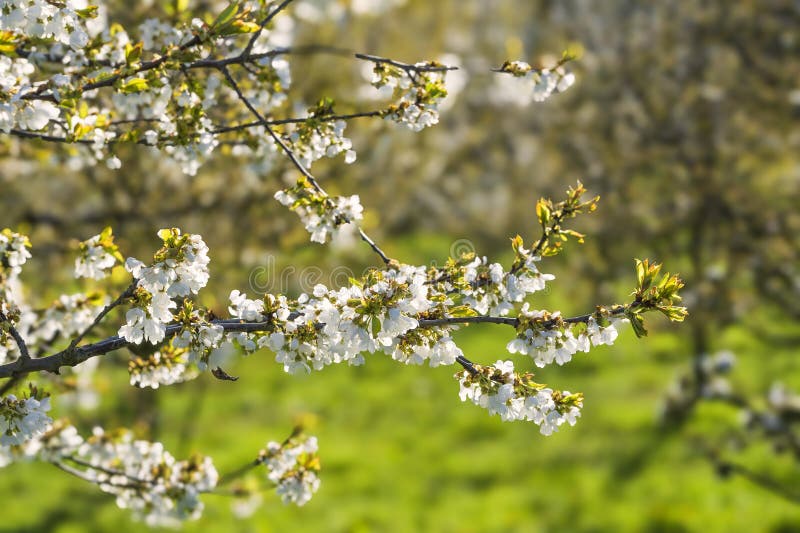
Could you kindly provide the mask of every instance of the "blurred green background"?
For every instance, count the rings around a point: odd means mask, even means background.
[[[359,154],[356,165],[321,160],[312,170],[332,193],[361,194],[367,228],[392,256],[410,264],[442,263],[452,251],[467,246],[493,260],[509,260],[509,237],[519,233],[529,241],[538,236],[533,207],[540,195],[557,197],[579,178],[602,199],[597,213],[575,222],[588,241],[541,265],[557,279],[532,305],[575,315],[625,298],[633,287],[633,257],[651,257],[685,276],[689,321],[675,327],[655,318],[649,338],[638,340],[626,330],[614,347],[601,347],[563,367],[537,371],[537,380],[586,395],[580,423],[545,439],[533,424],[508,424],[458,400],[453,368],[406,367],[373,355],[362,368],[331,368],[302,378],[285,375],[267,351],[232,359],[224,369],[241,380],[225,383],[208,377],[150,392],[129,387],[125,352],[103,358],[95,383],[103,400],[98,410],[83,411],[56,404],[55,412],[87,431],[94,425],[133,427],[142,438],[162,440],[177,458],[197,451],[212,456],[221,473],[245,464],[269,440],[282,440],[298,422],[320,438],[322,488],[304,508],[285,507],[270,493],[253,518],[234,520],[229,496],[207,495],[204,517],[186,531],[796,531],[800,529],[799,460],[762,435],[743,430],[741,410],[694,395],[688,404],[667,409],[664,398],[680,379],[690,392],[702,387],[692,369],[707,354],[730,349],[738,358],[729,384],[757,410],[767,406],[765,395],[775,381],[800,388],[800,237],[800,7],[792,1],[530,1],[408,1],[360,15],[357,1],[333,21],[313,21],[296,5],[296,44],[327,44],[410,62],[441,58],[460,63],[466,82],[435,127],[415,135],[383,121],[351,122],[346,130]],[[300,292],[319,274],[323,282],[376,264],[368,248],[345,239],[329,247],[308,244],[302,225],[270,197],[292,171],[281,164],[266,174],[223,151],[192,178],[183,177],[175,166],[141,148],[120,148],[123,169],[68,168],[62,148],[2,138],[2,224],[31,234],[34,258],[23,275],[30,299],[45,303],[79,287],[70,280],[70,238],[86,239],[111,224],[124,254],[144,258],[155,249],[157,228],[172,226],[203,235],[211,250],[212,281],[202,298],[222,316],[230,289]],[[6,501],[0,531],[124,531],[141,528],[106,495],[43,464],[17,464],[0,471],[0,498]],[[329,95],[342,113],[379,106],[363,98],[363,65],[346,56],[292,57],[294,83],[287,112]],[[519,105],[487,70],[509,58],[548,65],[566,48],[581,50],[576,86],[542,104]],[[479,363],[504,358],[508,332],[486,325],[458,333],[466,356]],[[165,3],[132,7],[111,1],[109,11],[125,23],[164,15]],[[709,458],[709,450],[757,475],[724,474]],[[296,2],[323,10],[338,2]],[[209,2],[194,2],[191,9],[220,10]]]

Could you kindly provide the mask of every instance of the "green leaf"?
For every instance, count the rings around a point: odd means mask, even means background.
[[[538,201],[536,205],[536,209],[537,217],[542,227],[547,227],[548,224],[551,218],[551,211],[548,205],[550,203],[543,198]]]
[[[634,311],[627,311],[626,316],[630,321],[632,327],[636,336],[640,338],[646,336],[647,336],[647,331],[644,326],[644,320],[641,314]]]
[[[98,6],[91,5],[83,9],[79,9],[74,12],[82,19],[93,19],[97,17],[98,13]]]
[[[120,88],[121,92],[128,94],[142,92],[148,89],[148,83],[146,79],[140,78],[133,78],[123,84]]]
[[[211,27],[220,27],[225,25],[232,21],[235,16],[238,12],[239,8],[238,2],[233,2],[224,9],[213,23]]]
[[[450,308],[450,316],[457,318],[469,317],[478,315],[477,311],[471,307],[466,305],[461,305]]]
[[[140,61],[142,54],[143,47],[143,43],[139,42],[134,45],[127,43],[125,46],[125,57],[127,65],[131,65]]]

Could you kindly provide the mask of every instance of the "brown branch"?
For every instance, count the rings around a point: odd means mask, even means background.
[[[96,316],[92,323],[88,326],[77,336],[71,341],[67,349],[68,350],[74,350],[83,338],[95,327],[96,327],[109,312],[121,304],[133,294],[138,284],[138,280],[134,280],[122,294],[120,294],[118,298],[104,307],[102,311]]]
[[[25,360],[21,359],[0,366],[0,378],[12,378],[34,372],[43,372],[59,373],[59,369],[64,366],[75,366],[91,358],[131,346],[130,342],[119,336],[114,336],[100,341],[71,349],[66,349],[49,356]],[[438,327],[463,324],[491,323],[516,327],[519,323],[518,318],[488,316],[482,315],[470,317],[447,317],[435,319],[419,319],[418,323],[420,328]],[[274,331],[275,324],[271,321],[247,322],[237,319],[218,319],[210,322],[222,327],[225,332],[245,332],[249,333]],[[576,323],[587,322],[593,313],[565,318],[560,317],[543,322],[541,326],[545,329],[553,328],[560,322],[572,324]],[[171,324],[166,326],[165,339],[169,339],[180,332],[185,327],[181,324]],[[626,310],[637,307],[638,303],[634,302],[625,306],[616,306],[611,311],[612,316],[623,315]],[[457,362],[469,370],[472,363],[463,358]],[[298,317],[297,312],[289,315],[289,320]]]
[[[354,54],[356,58],[377,63],[389,64],[407,72],[411,71],[416,72],[443,72],[455,70],[458,70],[458,67],[442,65],[423,64],[419,65],[400,62],[392,59],[368,54],[357,53]]]
[[[9,319],[4,313],[0,312],[0,322],[5,322],[7,325],[8,331],[17,345],[20,352],[20,361],[30,361],[31,358],[25,341]]]

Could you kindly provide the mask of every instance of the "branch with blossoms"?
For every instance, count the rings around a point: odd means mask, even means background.
[[[362,365],[371,357],[385,356],[405,365],[461,366],[455,375],[460,397],[508,420],[532,421],[545,436],[577,421],[585,400],[582,394],[550,388],[508,359],[485,365],[468,359],[452,335],[460,328],[481,324],[512,328],[505,350],[540,368],[566,364],[578,353],[615,342],[620,327],[629,322],[637,336],[645,336],[644,314],[658,311],[672,321],[683,321],[687,310],[679,305],[682,281],[648,260],[636,261],[636,283],[630,301],[599,306],[573,318],[532,307],[534,295],[555,278],[538,270],[543,258],[557,255],[569,240],[581,242],[585,236],[565,226],[575,217],[595,210],[599,198],[584,199],[584,186],[571,187],[562,202],[540,199],[531,210],[542,231],[527,242],[519,235],[510,240],[514,260],[507,266],[470,253],[450,258],[441,268],[406,264],[390,257],[358,224],[364,212],[358,195],[330,196],[310,168],[317,159],[342,155],[351,164],[358,156],[344,132],[349,120],[380,117],[416,132],[437,125],[451,67],[432,60],[412,63],[361,53],[354,57],[372,65],[370,84],[391,103],[377,109],[339,113],[332,98],[321,97],[301,118],[287,112],[292,74],[288,58],[296,54],[343,53],[324,44],[289,46],[278,25],[292,2],[230,2],[222,12],[175,26],[150,19],[131,31],[99,21],[97,8],[32,0],[4,7],[0,21],[0,129],[9,135],[81,148],[87,164],[103,161],[113,170],[122,166],[114,151],[121,143],[142,144],[174,158],[192,176],[222,142],[237,146],[239,153],[266,166],[286,159],[299,175],[294,183],[275,192],[274,199],[297,214],[313,242],[323,243],[350,224],[383,264],[342,287],[315,286],[309,295],[261,294],[252,298],[236,289],[230,292],[227,318],[197,303],[211,276],[209,250],[201,236],[168,227],[157,232],[161,246],[146,261],[123,255],[110,227],[78,245],[74,277],[97,280],[129,275],[123,288],[63,295],[49,305],[36,307],[27,302],[20,274],[31,255],[28,237],[5,228],[0,234],[0,378],[7,379],[0,405],[0,466],[23,460],[42,460],[105,491],[149,525],[170,525],[201,516],[201,495],[229,486],[239,508],[250,507],[264,487],[253,488],[249,472],[265,466],[267,481],[285,503],[306,504],[319,486],[318,440],[297,431],[281,443],[271,442],[242,468],[220,477],[208,456],[178,461],[159,443],[136,439],[130,431],[97,428],[86,438],[64,419],[52,420],[50,394],[37,385],[13,395],[22,379],[80,369],[82,364],[127,347],[134,353],[127,363],[131,386],[156,389],[196,378],[207,371],[219,380],[237,381],[217,364],[222,354],[236,350],[244,356],[267,349],[288,374],[316,372],[335,364]],[[497,71],[517,78],[536,102],[568,89],[575,79],[564,67],[573,58],[568,53],[552,68],[538,68],[522,62],[506,62]],[[99,331],[111,324],[118,334],[103,338]]]
[[[450,333],[460,326],[483,323],[512,326],[517,334],[507,345],[508,352],[529,355],[538,367],[567,363],[575,353],[615,341],[618,325],[630,321],[637,335],[645,335],[643,313],[657,310],[675,322],[684,319],[687,310],[675,305],[682,283],[677,276],[659,273],[661,267],[646,260],[636,262],[637,284],[632,302],[598,307],[594,312],[574,317],[562,317],[559,312],[533,311],[525,297],[543,289],[552,276],[538,271],[539,256],[531,254],[535,250],[557,253],[565,239],[583,236],[561,226],[564,218],[596,204],[596,199],[582,203],[583,186],[569,189],[567,200],[557,204],[541,199],[536,208],[544,231],[533,249],[527,250],[520,235],[511,240],[515,258],[509,269],[471,254],[449,259],[442,268],[417,267],[390,261],[384,270],[371,271],[348,287],[330,288],[317,284],[312,294],[289,300],[286,296],[267,294],[255,301],[235,290],[231,293],[228,319],[212,318],[210,311],[197,307],[191,298],[209,281],[209,251],[199,236],[183,234],[177,228],[158,232],[163,244],[148,264],[130,257],[124,265],[135,281],[113,302],[103,307],[86,328],[75,328],[78,334],[66,349],[52,355],[31,359],[20,358],[0,366],[0,378],[40,371],[58,372],[62,366],[75,366],[92,357],[144,342],[158,348],[147,358],[138,357],[131,366],[132,384],[152,387],[184,380],[189,367],[205,371],[212,353],[226,343],[238,345],[246,354],[268,346],[287,372],[318,370],[335,363],[363,364],[363,353],[382,352],[403,363],[439,365],[459,363],[474,376],[477,370],[456,345]],[[105,270],[97,265],[114,266],[118,250],[109,231],[82,244],[76,269],[104,278]],[[113,308],[123,304],[130,306],[117,336],[79,347],[77,342]]]
[[[221,143],[246,147],[252,156],[266,160],[274,158],[276,135],[291,147],[305,167],[321,157],[334,157],[343,152],[348,164],[357,157],[343,131],[348,120],[370,117],[390,119],[416,131],[438,123],[438,104],[447,94],[443,78],[452,67],[433,62],[410,64],[367,54],[355,54],[356,58],[375,63],[372,85],[396,101],[385,108],[336,114],[332,100],[323,98],[302,117],[275,117],[287,104],[292,81],[288,56],[319,54],[352,55],[347,51],[323,44],[285,46],[286,36],[271,27],[292,2],[271,3],[233,2],[219,15],[193,19],[189,25],[174,27],[150,19],[131,32],[116,25],[100,31],[97,8],[73,9],[68,1],[61,9],[39,0],[29,5],[12,7],[0,26],[0,129],[12,136],[81,147],[87,165],[103,160],[114,170],[122,164],[113,151],[122,143],[155,147],[173,157],[187,174],[193,175]],[[233,66],[241,69],[238,94],[227,90],[217,73],[227,73]],[[261,116],[258,120],[248,120],[233,104],[244,97]],[[277,125],[288,129],[269,133]],[[561,80],[559,91],[569,85]]]

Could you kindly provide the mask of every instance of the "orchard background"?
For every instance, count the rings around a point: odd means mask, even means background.
[[[800,527],[799,442],[791,423],[800,416],[798,348],[800,344],[800,150],[800,12],[793,2],[628,2],[332,1],[295,1],[282,10],[271,30],[305,53],[288,56],[292,82],[282,116],[299,116],[323,98],[333,98],[338,114],[380,109],[370,82],[373,64],[353,57],[358,52],[405,62],[436,60],[454,66],[438,124],[416,133],[375,116],[348,120],[346,133],[358,158],[349,165],[342,156],[315,161],[312,172],[331,194],[359,194],[365,210],[362,226],[389,256],[411,265],[444,265],[448,256],[471,251],[508,265],[515,258],[507,239],[515,234],[536,237],[538,197],[558,198],[578,179],[601,200],[596,211],[574,222],[587,239],[539,265],[556,279],[533,297],[537,307],[573,316],[630,296],[632,257],[655,257],[685,278],[684,301],[691,314],[682,325],[655,318],[642,341],[624,327],[617,342],[536,374],[544,381],[584,392],[586,400],[579,423],[544,438],[533,424],[505,422],[455,398],[454,367],[400,366],[386,357],[369,357],[365,366],[336,365],[307,375],[286,375],[268,350],[227,360],[223,369],[239,381],[216,380],[208,371],[194,380],[150,390],[130,387],[125,350],[102,357],[102,370],[74,387],[96,392],[97,406],[73,393],[70,421],[86,434],[94,425],[130,427],[138,437],[161,442],[179,459],[198,451],[213,457],[220,473],[236,469],[269,440],[281,440],[297,424],[319,438],[322,485],[310,503],[297,509],[266,491],[254,515],[237,520],[230,496],[205,494],[203,517],[182,527],[188,531],[554,531],[791,531]],[[71,274],[78,242],[111,227],[124,256],[148,258],[157,247],[156,230],[171,227],[202,236],[210,250],[212,277],[199,299],[219,316],[226,316],[231,287],[254,294],[310,292],[316,283],[336,286],[376,265],[376,256],[354,233],[339,235],[327,246],[311,243],[302,223],[272,197],[298,177],[289,160],[276,151],[270,165],[252,163],[225,142],[189,177],[165,155],[143,145],[121,144],[112,149],[120,164],[78,164],[71,145],[3,134],[0,148],[1,226],[26,234],[34,245],[22,277],[39,302],[81,289]],[[136,527],[110,496],[43,463],[22,463],[0,469],[0,495],[7,502],[0,531],[100,531]],[[491,70],[510,60],[554,65],[567,50],[576,85],[539,103]],[[224,2],[145,2],[132,6],[110,1],[106,13],[127,29],[151,17],[173,24],[225,9]],[[484,364],[511,357],[521,370],[534,365],[518,356],[503,355],[510,332],[478,323],[454,334],[467,356]],[[119,267],[111,273],[124,288],[130,275]],[[107,326],[110,335],[125,321],[121,313]]]

